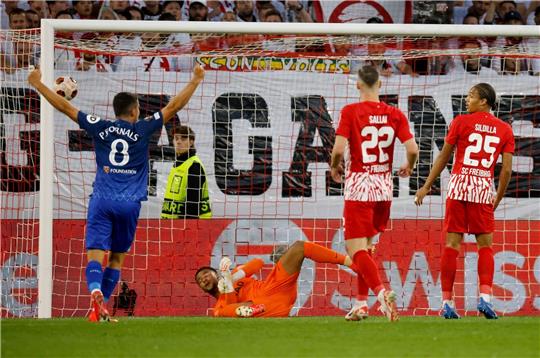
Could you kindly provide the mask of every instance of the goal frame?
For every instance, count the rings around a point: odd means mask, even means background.
[[[389,36],[425,36],[446,37],[473,36],[477,37],[502,36],[540,37],[540,27],[520,25],[449,25],[415,24],[301,23],[284,23],[277,27],[272,23],[201,22],[106,20],[84,20],[42,19],[40,36],[41,44],[41,54],[40,65],[43,83],[52,88],[54,81],[54,37],[55,31],[75,32],[80,31],[111,32],[148,32],[171,33],[224,33],[290,35],[366,35]],[[53,257],[53,228],[54,160],[40,160],[39,226],[39,262],[37,271],[38,283],[38,318],[52,318]],[[54,158],[54,108],[45,100],[40,100],[40,129],[41,135],[40,158]]]

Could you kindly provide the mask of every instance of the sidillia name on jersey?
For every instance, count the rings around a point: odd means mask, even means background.
[[[99,135],[102,140],[106,138],[110,133],[115,133],[118,135],[126,136],[132,140],[133,141],[137,141],[139,137],[139,134],[133,132],[131,129],[127,128],[123,128],[112,126],[108,127],[99,133]]]
[[[483,132],[493,134],[497,133],[496,132],[496,127],[482,124],[475,124],[475,130],[479,132]]]
[[[369,123],[372,124],[384,124],[388,123],[388,120],[387,115],[370,115],[369,118]]]

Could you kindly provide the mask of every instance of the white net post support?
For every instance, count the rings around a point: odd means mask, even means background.
[[[37,274],[38,278],[38,318],[50,318],[52,314],[53,261],[53,229],[54,165],[54,108],[45,100],[41,100],[40,105],[41,117],[40,128],[41,134],[40,157],[44,159],[40,161],[40,183],[39,206],[39,258]],[[45,20],[41,26],[41,61],[40,66],[42,73],[42,80],[48,87],[52,87],[54,79],[54,27]]]
[[[41,67],[44,83],[51,86],[53,82],[54,70],[54,31],[79,32],[139,32],[249,34],[298,35],[320,34],[331,35],[417,36],[450,37],[467,36],[507,36],[540,37],[540,27],[495,25],[491,26],[475,25],[428,25],[406,24],[310,24],[290,23],[277,25],[269,23],[191,22],[149,21],[56,20],[44,19],[41,24]],[[38,313],[39,318],[51,317],[53,259],[52,244],[53,237],[52,228],[53,221],[54,155],[54,111],[47,101],[41,101],[41,158],[40,167],[41,171],[40,182],[41,187],[39,216],[40,222],[38,278],[39,276]]]

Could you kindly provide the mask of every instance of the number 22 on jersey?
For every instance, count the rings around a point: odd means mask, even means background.
[[[361,144],[363,162],[367,164],[376,162],[383,163],[389,160],[390,156],[385,150],[393,144],[395,131],[392,127],[386,126],[379,128],[372,126],[366,126],[361,130],[361,135],[366,138]],[[367,150],[378,148],[379,154],[369,154]]]

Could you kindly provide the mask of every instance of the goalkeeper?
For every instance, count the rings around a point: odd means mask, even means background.
[[[200,288],[217,299],[214,309],[214,316],[219,317],[287,317],[297,297],[297,281],[304,258],[309,258],[316,262],[340,264],[349,267],[353,264],[349,256],[340,254],[332,250],[310,242],[296,241],[283,255],[279,260],[265,280],[259,280],[249,277],[261,269],[264,264],[263,260],[258,258],[238,267],[231,273],[230,268],[232,263],[230,259],[226,257],[222,258],[219,269],[220,275],[216,269],[207,266],[199,268],[195,275],[195,279]]]

